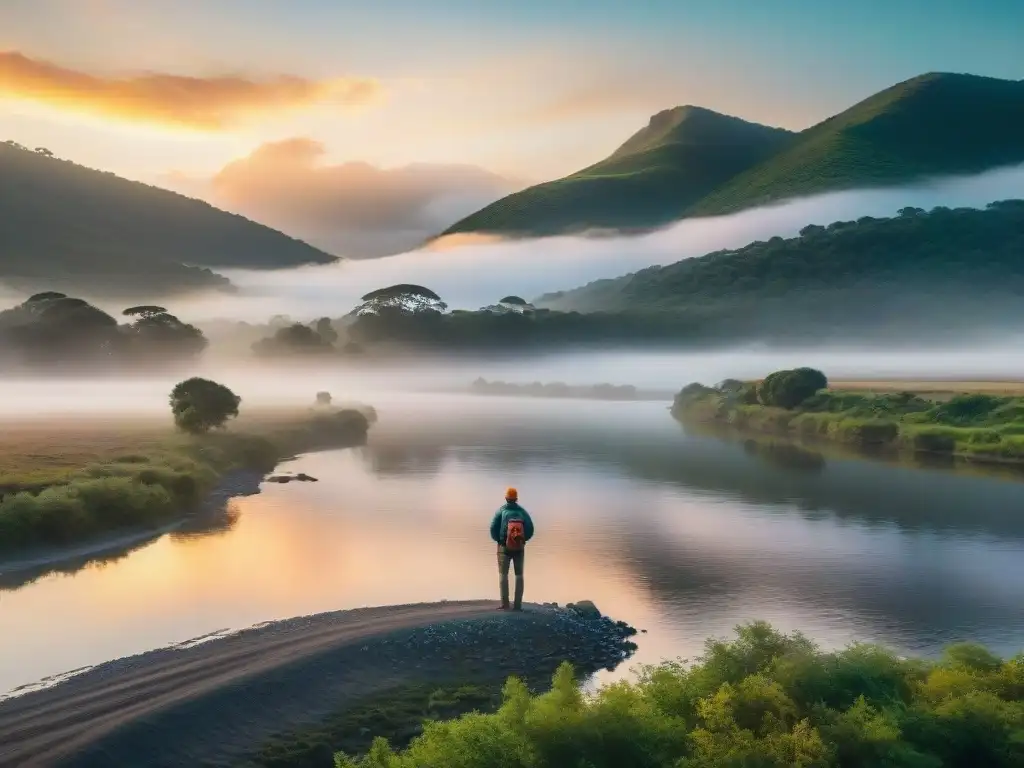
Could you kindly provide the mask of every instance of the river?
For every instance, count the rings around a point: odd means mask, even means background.
[[[904,652],[934,654],[951,641],[975,639],[1006,655],[1024,648],[1024,483],[1000,478],[768,448],[763,444],[689,434],[671,419],[664,403],[568,401],[391,393],[374,402],[381,416],[366,447],[301,456],[285,468],[319,477],[318,483],[265,484],[260,494],[230,501],[230,515],[213,526],[166,534],[108,561],[24,583],[15,578],[0,582],[0,693],[69,670],[216,632],[301,614],[367,605],[480,597],[496,594],[495,554],[486,529],[506,485],[516,486],[538,526],[525,566],[528,601],[593,600],[603,612],[642,628],[637,664],[698,654],[707,636],[727,636],[735,624],[762,618],[785,630],[799,629],[828,648],[858,640],[882,642]]]

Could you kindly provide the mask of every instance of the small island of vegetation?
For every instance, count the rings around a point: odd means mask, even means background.
[[[242,423],[229,430],[226,423],[238,417],[241,398],[219,383],[195,377],[179,383],[171,393],[170,404],[176,431],[157,421],[140,424],[36,426],[23,430],[14,429],[2,442],[2,468],[0,472],[0,558],[101,540],[113,534],[151,529],[181,520],[195,510],[226,474],[241,470],[261,475],[271,471],[283,459],[306,451],[363,444],[375,413],[372,409],[336,408],[322,402],[305,412],[258,412],[238,420]]]
[[[983,393],[957,393],[944,400],[913,392],[879,393],[829,390],[827,376],[812,368],[799,368],[774,372],[760,381],[747,382],[730,379],[712,387],[697,383],[688,384],[674,397],[672,415],[684,423],[713,423],[744,431],[835,441],[863,448],[934,454],[982,462],[1024,463],[1024,398]]]

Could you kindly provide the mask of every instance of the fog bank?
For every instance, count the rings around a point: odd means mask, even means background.
[[[322,316],[338,317],[348,312],[365,292],[394,283],[419,283],[436,290],[453,309],[477,309],[511,293],[534,299],[543,293],[577,287],[593,280],[620,276],[652,265],[665,264],[725,248],[735,248],[774,236],[791,237],[807,224],[822,224],[868,216],[893,216],[901,207],[982,207],[991,201],[1024,196],[1024,165],[969,177],[947,178],[907,187],[834,193],[720,217],[691,219],[642,236],[590,238],[581,236],[474,243],[446,249],[444,241],[433,247],[379,259],[274,272],[236,271],[223,272],[241,289],[237,296],[212,295],[174,301],[175,312],[196,322],[222,317],[260,323],[275,314],[285,314],[303,321]]]
[[[94,415],[168,415],[168,394],[176,382],[188,375],[206,375],[227,385],[243,398],[242,409],[279,406],[303,407],[312,405],[317,390],[331,391],[336,403],[359,402],[376,406],[385,421],[389,404],[401,404],[404,412],[414,403],[429,411],[433,396],[421,393],[440,390],[455,392],[466,390],[476,377],[515,383],[562,382],[573,385],[604,383],[674,391],[695,380],[711,385],[725,378],[759,378],[775,369],[807,365],[822,369],[833,379],[889,378],[893,379],[1024,380],[1023,338],[1008,338],[1002,343],[957,350],[882,352],[855,348],[775,349],[746,346],[712,352],[629,352],[615,351],[573,352],[499,360],[446,359],[397,361],[370,365],[353,363],[313,364],[287,363],[273,367],[254,364],[227,366],[208,361],[181,373],[116,379],[89,378],[65,379],[0,379],[0,421]],[[619,407],[623,404],[592,403],[596,419],[606,407]],[[493,409],[501,409],[501,398],[487,398]]]

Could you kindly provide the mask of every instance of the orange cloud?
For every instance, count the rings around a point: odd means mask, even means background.
[[[475,166],[420,163],[394,168],[382,168],[363,162],[325,163],[326,149],[319,141],[300,137],[260,145],[249,155],[228,164],[209,179],[197,179],[177,174],[166,174],[160,181],[181,192],[206,199],[211,203],[282,230],[336,254],[355,258],[379,256],[418,247],[456,220],[524,185]]]
[[[0,52],[0,98],[31,101],[73,112],[90,114],[132,122],[143,122],[205,130],[219,130],[256,115],[325,102],[349,107],[367,104],[379,95],[379,84],[372,79],[348,78],[313,80],[285,75],[259,80],[238,76],[195,77],[161,73],[147,73],[125,77],[103,77],[73,70],[48,62],[28,57],[17,51]]]

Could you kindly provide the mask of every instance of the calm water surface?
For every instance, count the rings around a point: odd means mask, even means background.
[[[908,652],[933,653],[952,640],[977,639],[1006,654],[1024,648],[1024,483],[852,459],[839,459],[684,433],[659,403],[606,403],[438,396],[386,397],[368,447],[302,456],[287,467],[320,478],[319,484],[265,485],[261,494],[231,501],[229,517],[212,526],[166,535],[113,559],[26,583],[24,577],[0,575],[0,692],[78,667],[215,632],[306,613],[379,604],[482,597],[496,594],[495,557],[486,529],[506,485],[516,485],[538,528],[527,557],[527,598],[535,601],[593,599],[603,611],[649,631],[640,637],[639,663],[694,655],[708,636],[726,636],[737,623],[761,618],[787,630],[799,628],[827,647],[858,640],[880,641]]]

